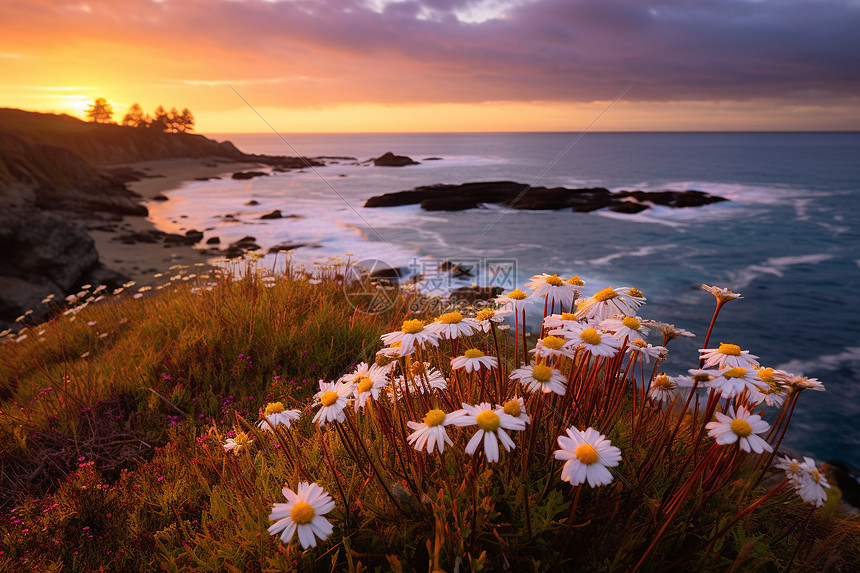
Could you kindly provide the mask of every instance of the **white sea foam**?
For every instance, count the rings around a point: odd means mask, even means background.
[[[838,369],[845,364],[860,364],[860,347],[849,347],[840,353],[820,356],[812,359],[795,359],[780,365],[776,368],[802,375],[806,375],[811,372],[828,371],[833,371]]]
[[[747,286],[760,277],[766,275],[773,275],[778,277],[782,277],[787,269],[793,266],[808,264],[817,264],[834,258],[833,255],[826,253],[770,258],[759,264],[754,264],[735,272],[730,273],[730,278],[727,282],[733,289],[738,290]]]
[[[664,245],[644,246],[634,250],[624,249],[612,254],[597,258],[585,261],[592,265],[597,266],[606,265],[619,258],[649,256],[655,253],[665,250],[673,250],[678,245],[672,244]]]

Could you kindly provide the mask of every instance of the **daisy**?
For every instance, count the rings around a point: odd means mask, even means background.
[[[607,468],[617,466],[621,459],[620,449],[611,445],[611,442],[596,430],[590,427],[583,433],[573,426],[566,430],[568,436],[559,436],[557,440],[561,449],[555,451],[555,460],[565,460],[561,473],[561,480],[570,482],[573,487],[588,481],[589,486],[594,487],[611,483],[613,479],[612,475]]]
[[[573,284],[567,282],[560,278],[555,274],[551,276],[546,273],[532,276],[530,281],[526,285],[527,288],[533,289],[530,296],[535,297],[546,297],[550,304],[560,303],[564,307],[571,307],[575,298],[578,294],[578,291]]]
[[[517,380],[530,392],[536,392],[540,391],[544,393],[554,392],[559,395],[564,395],[566,392],[566,378],[557,370],[543,364],[525,365],[511,373],[510,379]]]
[[[530,423],[530,418],[525,411],[525,405],[522,397],[515,397],[505,402],[503,405],[498,405],[495,411],[498,414],[504,413],[526,424]]]
[[[541,358],[556,358],[564,356],[573,358],[575,354],[575,348],[566,346],[566,340],[553,335],[551,335],[538,340],[534,349],[528,351]]]
[[[389,383],[388,379],[385,377],[375,379],[365,374],[362,374],[357,377],[357,381],[354,386],[353,392],[354,398],[354,411],[358,412],[359,409],[364,407],[368,398],[372,398],[375,401],[379,399],[379,394]]]
[[[483,440],[484,450],[487,461],[494,463],[499,460],[499,453],[498,442],[501,442],[506,451],[510,451],[515,448],[514,442],[504,430],[525,430],[525,422],[506,413],[494,411],[489,403],[483,402],[474,407],[464,403],[460,415],[453,421],[454,425],[461,426],[477,425],[478,429],[466,445],[465,454],[473,455]]]
[[[234,437],[228,438],[223,446],[225,452],[233,451],[233,454],[238,455],[241,450],[246,447],[249,447],[253,440],[248,437],[246,433],[242,432],[238,432]]]
[[[481,330],[486,333],[490,332],[492,324],[498,324],[504,321],[505,310],[500,312],[490,308],[486,308],[477,312],[475,319],[477,327]]]
[[[615,288],[607,287],[588,298],[579,306],[576,314],[578,318],[595,318],[599,320],[603,320],[618,314],[626,316],[635,316],[638,309],[646,300],[639,289],[627,287]]]
[[[708,387],[713,388],[724,398],[731,398],[742,395],[746,390],[756,404],[764,400],[762,392],[770,388],[757,377],[757,372],[752,368],[734,367],[717,370],[691,370],[690,372],[696,374],[707,374],[714,377],[708,383]]]
[[[430,409],[420,423],[408,421],[406,425],[414,431],[407,437],[407,441],[414,446],[415,450],[422,451],[426,448],[427,453],[432,453],[436,447],[441,454],[444,450],[444,446],[453,444],[444,427],[454,423],[456,419],[463,415],[462,409],[449,414],[437,409]]]
[[[667,349],[663,346],[654,346],[639,338],[629,343],[627,347],[630,352],[638,353],[642,358],[645,364],[649,364],[651,359],[658,357],[662,359],[666,358]]]
[[[805,501],[819,507],[824,503],[827,497],[826,490],[831,487],[825,476],[821,474],[812,458],[805,457],[802,463],[786,457],[775,464],[779,468],[785,470],[788,478],[794,487],[796,492]]]
[[[711,293],[716,297],[718,305],[721,305],[732,300],[743,298],[739,293],[735,293],[725,288],[709,286],[702,283],[701,288]]]
[[[402,325],[401,330],[388,333],[381,336],[382,341],[387,345],[391,346],[396,342],[401,342],[399,353],[400,357],[412,354],[416,346],[423,346],[428,343],[438,347],[438,335],[429,330],[425,326],[425,322],[421,320],[415,319],[413,320],[405,320]]]
[[[544,328],[548,331],[551,329],[565,330],[578,327],[580,324],[575,315],[576,314],[564,312],[560,314],[553,314],[544,318]],[[556,331],[554,332],[550,332],[550,334],[560,334]]]
[[[615,317],[602,320],[599,324],[600,328],[612,333],[617,340],[622,341],[626,338],[630,340],[640,339],[648,335],[650,330],[642,325],[641,318],[634,316],[628,316],[621,318]]]
[[[466,372],[476,372],[482,368],[491,369],[496,368],[498,364],[498,358],[491,356],[486,356],[482,351],[473,348],[465,351],[463,356],[459,356],[451,359],[451,366],[453,370],[465,368]]]
[[[262,419],[258,422],[257,426],[262,429],[267,431],[274,432],[274,428],[280,425],[284,425],[288,429],[292,422],[300,418],[300,410],[295,409],[291,410],[286,410],[282,402],[267,403]]]
[[[473,334],[478,330],[478,326],[474,319],[468,318],[464,318],[461,313],[456,311],[441,315],[437,320],[426,327],[427,331],[444,339],[456,339],[462,336],[469,336]]]
[[[274,503],[269,519],[275,522],[267,529],[272,536],[281,533],[280,540],[285,543],[289,543],[296,532],[303,549],[316,546],[318,537],[322,542],[329,537],[333,531],[333,527],[329,521],[322,516],[331,511],[336,506],[331,497],[322,487],[315,483],[302,482],[298,483],[298,494],[285,486],[282,491],[288,502],[284,503]]]
[[[620,342],[609,333],[601,332],[594,328],[585,328],[568,341],[567,345],[574,347],[583,347],[593,355],[609,357],[614,356],[619,350],[620,346]]]
[[[716,365],[718,368],[729,367],[740,367],[751,369],[760,365],[755,359],[759,356],[751,355],[749,351],[743,350],[737,345],[731,344],[721,343],[717,349],[699,349],[700,358],[706,362],[702,365],[705,369]]]
[[[791,391],[799,391],[807,389],[821,391],[825,390],[823,383],[816,378],[807,378],[799,375],[793,374],[780,370],[775,370],[773,375],[775,380],[779,383],[787,387]]]
[[[756,377],[767,385],[768,390],[763,392],[766,405],[770,407],[781,407],[784,402],[787,395],[787,388],[779,383],[774,376],[774,369],[770,368],[758,368],[756,371]]]
[[[671,402],[677,393],[678,389],[678,386],[675,381],[664,373],[661,373],[652,380],[648,394],[651,399],[658,402]]]
[[[341,382],[337,382],[327,383],[321,380],[319,380],[320,390],[314,397],[320,401],[313,404],[313,407],[320,405],[320,409],[314,417],[313,422],[321,426],[326,423],[333,421],[343,422],[345,419],[344,409],[347,404],[347,397],[352,391],[352,384],[345,384]]]
[[[752,451],[759,454],[765,451],[772,452],[772,447],[764,439],[757,435],[767,432],[770,428],[769,424],[761,419],[759,415],[750,414],[745,408],[739,406],[736,414],[734,408],[730,406],[726,415],[719,412],[714,413],[717,421],[707,423],[708,434],[715,439],[718,444],[723,445],[731,444],[739,441],[740,448],[747,452]]]
[[[672,324],[651,320],[646,320],[642,323],[661,333],[663,337],[663,346],[666,346],[669,341],[675,338],[682,337],[695,337],[695,334],[684,329],[677,328]]]
[[[430,390],[435,390],[439,391],[447,389],[447,381],[442,373],[438,370],[430,366],[430,363],[421,363],[417,362],[412,364],[411,375],[408,380],[402,376],[397,377],[394,382],[390,391],[396,399],[400,399],[404,392],[424,394],[429,385]]]
[[[508,294],[496,297],[495,302],[508,310],[511,310],[518,313],[523,310],[528,301],[527,295],[521,289],[515,289]]]
[[[385,365],[374,364],[370,365],[364,362],[362,362],[355,366],[354,370],[341,377],[338,381],[344,383],[358,384],[361,378],[369,378],[375,382],[377,381],[384,380],[386,375],[393,369],[394,364],[390,363]]]
[[[585,286],[585,282],[578,276],[580,275],[574,275],[574,276],[566,280],[567,283],[570,284],[575,287],[580,287]],[[578,290],[577,288],[577,292],[579,292]]]

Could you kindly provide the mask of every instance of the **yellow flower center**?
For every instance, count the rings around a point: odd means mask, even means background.
[[[640,322],[637,318],[633,317],[625,317],[622,321],[623,326],[633,330],[639,330],[641,326]]]
[[[465,351],[464,356],[465,357],[470,359],[479,358],[485,356],[485,355],[482,351],[472,348],[474,349],[469,349]]]
[[[741,356],[741,350],[738,345],[721,343],[717,351],[721,354],[729,356]]]
[[[560,337],[552,336],[547,336],[541,340],[542,346],[549,348],[553,350],[560,350],[566,341]]]
[[[762,368],[757,371],[758,378],[770,385],[774,385],[774,378],[773,376],[774,372],[773,368]]]
[[[516,300],[523,300],[527,298],[527,296],[522,290],[518,289],[514,289],[512,292],[507,295],[509,299]]]
[[[555,275],[549,277],[545,277],[545,282],[550,285],[558,287],[563,285],[563,279],[559,278],[557,274],[553,274]]]
[[[368,392],[373,388],[374,382],[366,376],[361,376],[359,379],[357,388],[359,393],[363,393]]]
[[[612,287],[607,287],[597,292],[593,297],[593,299],[599,302],[607,301],[614,298],[618,295]]]
[[[582,444],[576,448],[574,453],[577,459],[584,465],[591,465],[595,463],[599,460],[599,455],[596,449],[591,444]]]
[[[476,417],[477,426],[482,430],[489,432],[495,432],[500,426],[500,418],[495,412],[488,410],[480,412]]]
[[[582,331],[580,338],[585,342],[592,345],[599,345],[601,342],[601,337],[597,330],[593,328],[589,328]]]
[[[640,298],[643,297],[643,293],[638,289],[634,288],[630,288],[628,292],[628,296]]]
[[[519,417],[522,413],[519,400],[517,399],[513,399],[508,401],[504,404],[504,413],[514,417]]]
[[[424,329],[425,323],[421,320],[415,319],[413,320],[408,320],[404,321],[402,327],[401,331],[404,333],[413,334],[420,332]]]
[[[339,397],[337,393],[332,391],[327,391],[321,395],[320,399],[323,406],[326,407],[332,406],[337,401]]]
[[[282,402],[273,402],[275,403],[270,403],[266,406],[264,415],[267,416],[283,412],[285,410],[284,406]]]
[[[552,373],[552,369],[546,365],[540,364],[533,367],[532,378],[541,383],[546,383],[550,381]]]
[[[477,313],[476,318],[479,321],[483,321],[488,320],[494,317],[495,313],[495,309],[482,309]]]
[[[441,410],[437,409],[433,409],[428,411],[423,420],[424,424],[429,427],[433,427],[441,425],[444,421],[446,414]]]
[[[747,373],[747,369],[742,367],[736,367],[727,369],[722,372],[722,377],[727,379],[736,378],[741,378],[745,377]]]
[[[295,503],[290,512],[290,516],[293,522],[299,525],[305,525],[311,523],[316,514],[314,508],[309,503],[300,501]]]
[[[439,318],[439,322],[445,324],[456,324],[461,322],[463,318],[461,312],[456,312],[445,313]]]
[[[746,420],[740,419],[736,419],[731,422],[730,427],[733,432],[740,437],[746,437],[752,434],[753,430],[750,424]]]
[[[574,275],[573,277],[569,278],[566,282],[574,286],[584,286],[585,282],[580,279],[579,275]]]
[[[813,470],[811,473],[812,478],[815,483],[819,483],[821,478],[821,476],[818,470]]]
[[[561,316],[561,320],[566,321],[573,321],[577,319],[575,315],[576,314],[563,312]]]
[[[634,345],[640,348],[646,348],[647,344],[644,340],[640,338],[633,341]]]
[[[420,376],[426,373],[426,369],[423,362],[414,362],[411,367],[411,371],[413,376]]]
[[[234,443],[238,445],[245,445],[248,443],[249,439],[246,433],[242,432],[239,432],[233,439]]]
[[[660,389],[668,389],[673,387],[674,385],[673,381],[664,373],[662,373],[653,380],[653,386]]]
[[[704,383],[708,382],[711,380],[711,376],[708,374],[696,374],[692,376],[692,378],[695,382]]]

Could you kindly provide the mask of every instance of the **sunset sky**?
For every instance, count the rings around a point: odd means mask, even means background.
[[[279,0],[25,0],[0,4],[0,106],[79,115],[94,97],[106,97],[121,117],[134,101],[150,112],[158,105],[188,107],[196,116],[199,133],[270,131],[263,118],[280,132],[575,131],[584,129],[629,86],[633,85],[595,124],[593,130],[860,130],[860,1],[856,0]]]

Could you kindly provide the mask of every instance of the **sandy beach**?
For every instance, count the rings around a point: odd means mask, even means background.
[[[164,283],[167,277],[154,277],[155,274],[165,273],[175,265],[193,265],[206,262],[212,255],[206,255],[192,246],[170,243],[137,241],[130,244],[117,239],[131,235],[145,234],[155,230],[155,225],[146,217],[123,216],[121,221],[108,221],[95,217],[79,221],[95,242],[102,263],[134,280],[138,287]],[[185,182],[201,178],[229,177],[233,172],[261,168],[257,163],[240,163],[210,158],[200,159],[182,159],[146,162],[110,166],[109,169],[123,167],[146,173],[147,177],[128,183],[128,187],[141,196],[140,201],[144,203],[179,187]]]

